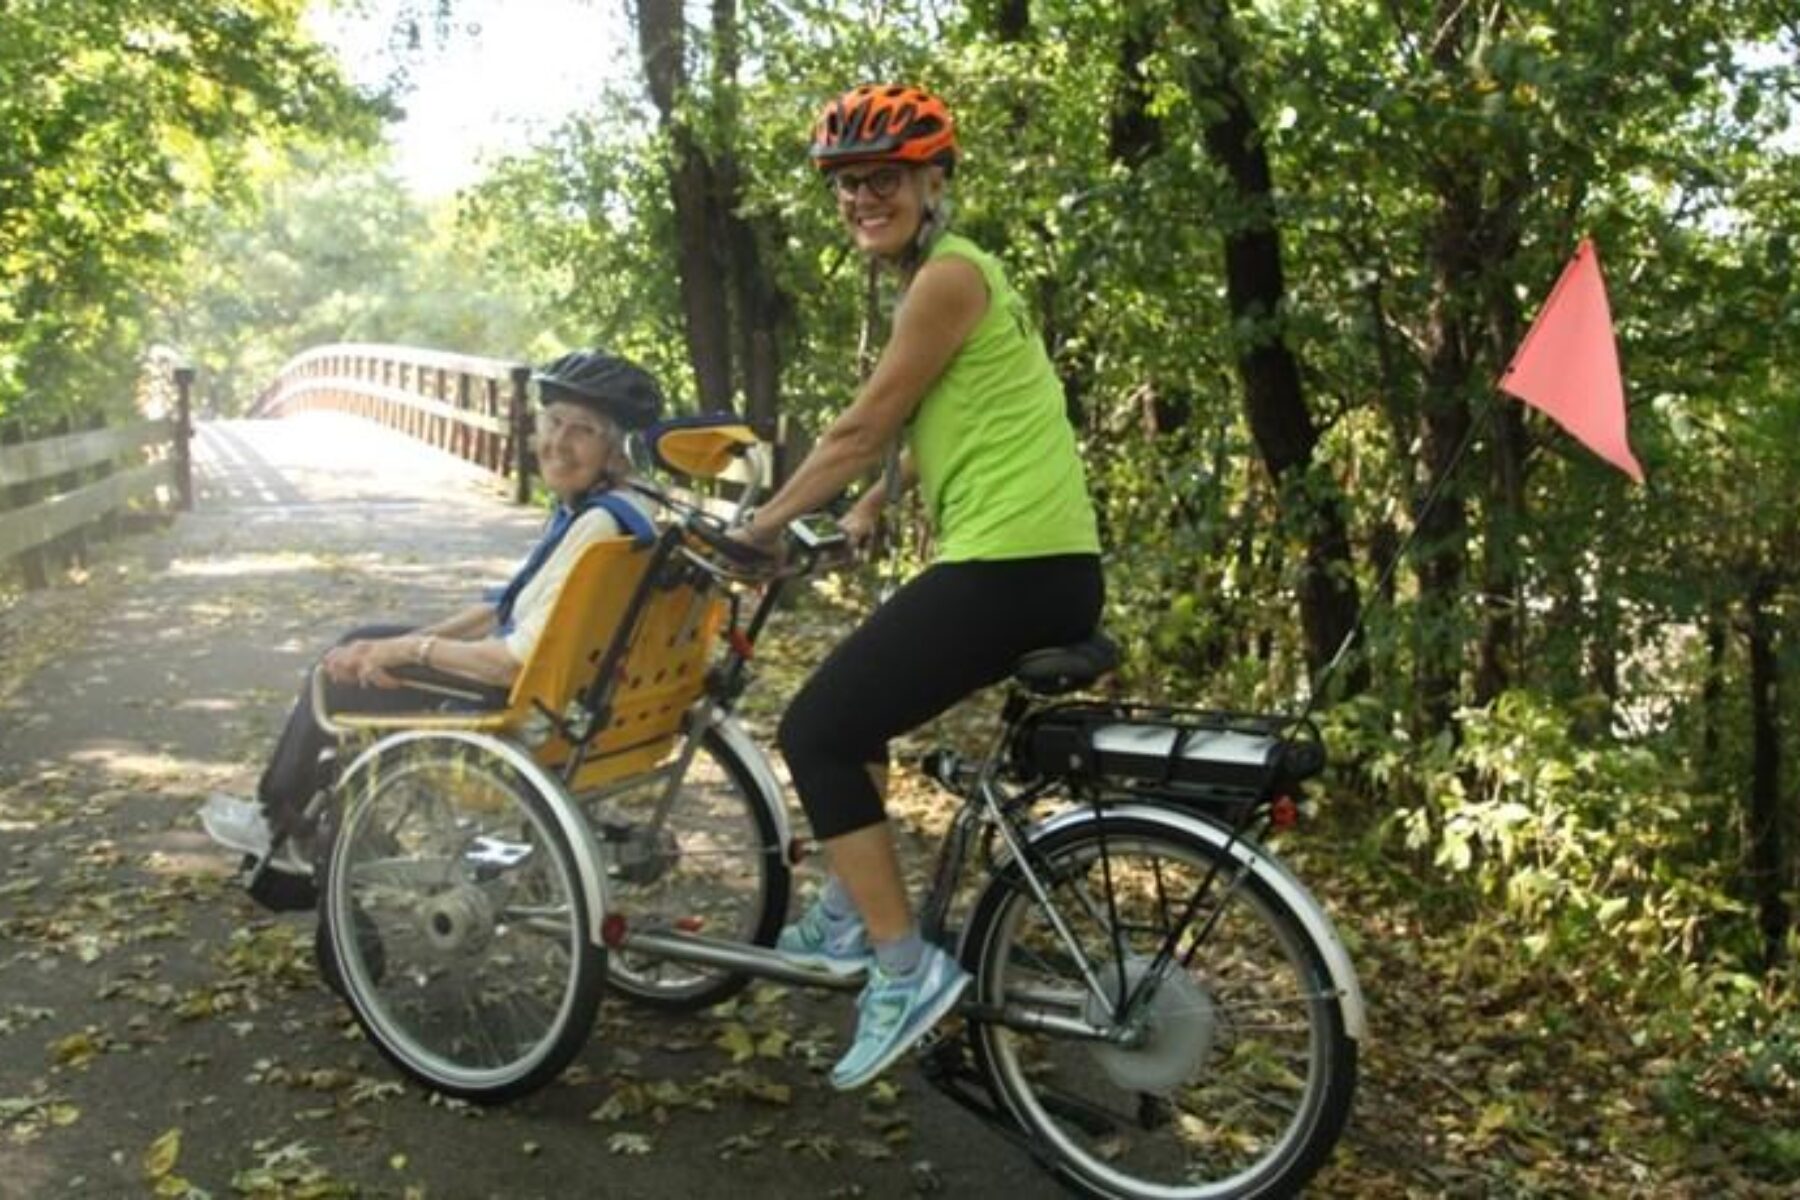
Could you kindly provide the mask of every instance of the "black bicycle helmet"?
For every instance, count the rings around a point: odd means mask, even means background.
[[[566,402],[582,406],[610,419],[627,431],[647,428],[658,421],[665,400],[653,376],[628,360],[597,350],[571,352],[534,371],[532,378],[538,384],[542,403]]]

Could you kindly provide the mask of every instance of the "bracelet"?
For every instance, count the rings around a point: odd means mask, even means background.
[[[424,635],[419,641],[415,655],[415,660],[419,665],[429,667],[429,661],[431,650],[437,638],[433,635]]]

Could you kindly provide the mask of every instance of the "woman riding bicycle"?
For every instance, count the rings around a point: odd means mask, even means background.
[[[898,275],[902,292],[889,341],[855,400],[827,429],[787,484],[758,511],[741,536],[754,544],[773,547],[791,519],[820,507],[883,461],[890,444],[905,437],[902,480],[919,483],[937,536],[935,559],[831,652],[794,699],[780,725],[779,744],[831,873],[822,895],[799,921],[783,930],[777,946],[787,958],[844,974],[868,969],[854,1042],[831,1073],[837,1088],[855,1088],[874,1078],[952,1009],[970,978],[944,949],[923,943],[909,905],[884,808],[888,742],[1006,675],[1031,650],[1085,639],[1097,625],[1104,593],[1096,523],[1060,383],[1024,304],[993,257],[949,229],[948,187],[959,155],[951,115],[941,100],[914,86],[857,86],[828,104],[816,123],[810,152],[857,250]],[[866,543],[879,523],[887,489],[876,487],[863,496],[843,521],[853,540]]]

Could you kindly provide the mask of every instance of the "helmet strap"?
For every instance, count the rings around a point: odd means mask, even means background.
[[[927,198],[923,205],[919,226],[901,261],[902,275],[909,279],[922,265],[932,245],[949,228],[951,212],[951,203],[946,190],[940,182],[938,195],[935,200]]]

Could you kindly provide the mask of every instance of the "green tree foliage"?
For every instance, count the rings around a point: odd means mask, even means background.
[[[121,0],[99,4],[78,0],[13,0],[5,6],[0,49],[0,300],[0,411],[30,416],[124,404],[146,340],[144,320],[149,299],[178,286],[171,269],[205,205],[237,200],[244,164],[277,138],[369,135],[375,108],[346,87],[331,56],[303,35],[295,0]]]
[[[183,290],[160,311],[152,327],[160,339],[181,347],[199,369],[203,398],[220,412],[241,412],[274,377],[284,361],[307,348],[336,341],[378,342],[451,348],[469,354],[516,358],[551,349],[532,342],[537,330],[521,280],[493,261],[476,225],[458,222],[454,204],[428,206],[413,197],[391,172],[359,155],[333,150],[299,150],[265,170],[245,205],[215,209],[198,229],[183,272]]]

